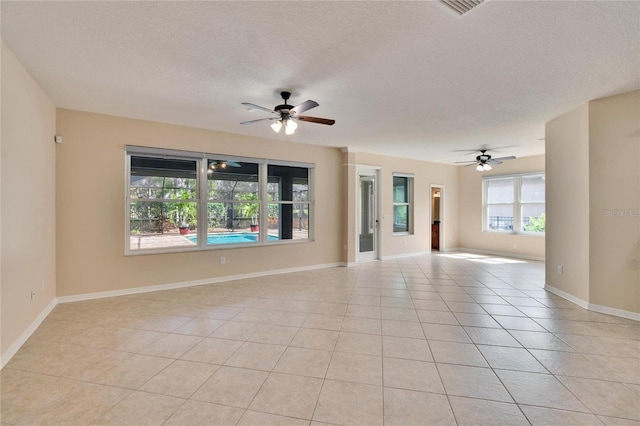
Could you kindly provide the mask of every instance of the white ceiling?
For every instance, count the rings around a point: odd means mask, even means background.
[[[1,1],[2,37],[58,107],[178,124],[256,136],[282,139],[447,163],[473,158],[453,150],[508,146],[499,155],[527,156],[544,153],[544,123],[589,100],[640,88],[640,2],[578,1],[489,1],[461,18],[436,1],[237,2],[43,2]],[[239,122],[269,116],[268,112],[246,110],[240,102],[249,102],[271,108],[280,103],[279,93],[283,88],[292,91],[291,105],[313,98],[320,106],[304,114],[337,120],[333,127],[301,122],[295,136],[276,135],[265,122],[244,126]]]

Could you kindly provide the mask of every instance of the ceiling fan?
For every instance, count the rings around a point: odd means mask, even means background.
[[[242,166],[238,163],[234,161],[228,160],[214,160],[209,163],[208,172],[209,174],[212,173],[217,170],[223,170],[227,168],[228,167],[240,167]]]
[[[257,109],[272,113],[275,116],[261,119],[247,121],[240,123],[244,125],[262,121],[268,121],[276,120],[270,127],[278,134],[283,126],[286,134],[290,135],[294,133],[297,127],[296,120],[328,125],[333,125],[336,120],[298,115],[298,114],[320,105],[312,100],[308,100],[296,106],[288,105],[287,102],[291,95],[290,92],[284,91],[280,93],[285,103],[276,106],[273,110],[251,103],[245,102],[241,104],[253,109]]]
[[[467,166],[477,165],[476,170],[479,171],[488,171],[492,169],[491,165],[500,165],[503,161],[516,159],[516,156],[511,156],[496,158],[492,158],[492,156],[486,153],[488,149],[481,149],[475,152],[480,152],[480,155],[476,156],[475,160],[469,161],[455,162],[460,164],[465,163],[472,163],[467,165]]]

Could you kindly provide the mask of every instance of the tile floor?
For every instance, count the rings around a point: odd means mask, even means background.
[[[637,322],[587,311],[543,290],[544,264],[456,253],[368,263],[350,268],[335,268],[58,305],[1,373],[1,424],[105,425],[306,425],[343,424],[366,425],[527,424],[640,425],[640,327]]]

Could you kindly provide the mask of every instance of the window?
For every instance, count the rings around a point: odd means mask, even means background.
[[[412,207],[411,203],[412,193],[412,184],[413,178],[408,176],[398,175],[393,175],[393,232],[405,234],[412,232]]]
[[[545,233],[545,173],[535,173],[537,174],[515,175],[483,178],[483,189],[484,232],[524,233],[541,234]]]
[[[183,251],[235,246],[255,246],[290,241],[307,241],[311,239],[310,229],[313,204],[311,186],[312,165],[243,158],[229,158],[219,155],[136,147],[127,147],[127,175],[128,189],[126,223],[128,237],[126,253]]]

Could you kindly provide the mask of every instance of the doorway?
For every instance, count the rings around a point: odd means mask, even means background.
[[[379,228],[377,197],[377,170],[367,170],[363,169],[358,171],[358,219],[357,228],[358,232],[357,239],[358,244],[357,261],[378,260]]]
[[[443,217],[444,195],[444,186],[440,185],[431,185],[430,188],[431,212],[431,251],[442,251],[444,247],[442,243],[444,241],[443,234],[443,225],[442,221]]]

